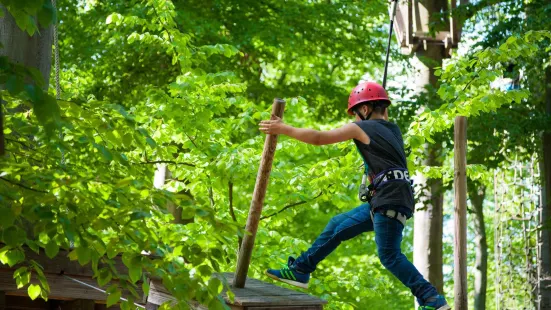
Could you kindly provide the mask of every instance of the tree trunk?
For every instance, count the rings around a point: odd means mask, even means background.
[[[542,139],[543,150],[541,167],[542,183],[541,215],[540,220],[542,226],[540,239],[539,276],[539,310],[547,310],[551,309],[551,130],[547,129],[543,134]],[[545,94],[546,112],[548,116],[551,116],[551,67],[547,67],[545,74]]]
[[[439,292],[443,292],[443,262],[442,258],[443,206],[443,188],[442,179],[431,179],[421,178],[419,187],[422,189],[418,205],[417,203],[414,219],[414,263],[420,272],[430,283],[434,285]],[[417,78],[417,86],[418,92],[424,91],[426,86],[437,87],[438,78],[434,74],[436,68],[442,65],[444,50],[442,46],[428,45],[426,51],[421,47],[415,53],[416,66],[419,71]],[[425,165],[430,166],[441,166],[440,156],[441,148],[438,144],[428,146],[427,155]],[[424,23],[428,24],[428,17],[435,10],[431,10],[425,14],[420,16],[425,18]]]
[[[0,56],[7,56],[10,61],[39,69],[43,77],[45,83],[44,90],[48,89],[49,79],[51,67],[51,63],[53,36],[53,27],[41,28],[31,37],[25,32],[18,27],[13,17],[4,6],[0,4],[0,8],[3,12],[4,17],[0,19],[0,44],[4,47],[0,49]],[[1,105],[0,108],[0,157],[5,154],[5,146],[3,126],[3,113]],[[0,105],[4,104],[1,98],[0,99]]]
[[[487,275],[488,253],[488,248],[486,236],[483,210],[483,206],[486,190],[486,186],[482,185],[475,181],[471,181],[468,188],[469,197],[473,206],[475,242],[475,258],[474,281],[474,310],[485,310],[487,286]]]
[[[22,64],[29,67],[33,67],[39,69],[45,81],[45,89],[47,91],[51,68],[52,47],[53,41],[53,28],[50,24],[46,29],[41,28],[31,37],[19,28],[11,14],[0,4],[0,9],[4,10],[4,17],[0,19],[0,43],[4,46],[0,51],[0,56],[7,56],[13,62]]]
[[[166,180],[171,178],[171,172],[165,164],[160,164],[157,168],[155,172],[154,179],[154,186],[157,188],[161,188],[166,182]],[[187,224],[182,218],[182,209],[177,207],[173,202],[169,201],[166,207],[167,211],[172,214],[174,218],[173,222],[177,224]]]
[[[442,243],[443,225],[443,190],[442,179],[421,179],[422,192],[419,203],[417,204],[414,219],[414,264],[421,273],[439,292],[443,292],[443,262],[442,257],[443,247]],[[433,145],[425,164],[431,166],[441,165],[437,157],[439,150]]]

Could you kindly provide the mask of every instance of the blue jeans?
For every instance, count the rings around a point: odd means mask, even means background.
[[[404,227],[398,220],[389,218],[379,213],[375,213],[372,221],[370,210],[370,205],[366,203],[346,213],[340,214],[332,218],[324,230],[309,249],[296,259],[294,266],[300,271],[307,273],[313,272],[318,264],[335,249],[342,242],[369,231],[374,231],[379,258],[383,266],[388,270],[410,289],[414,296],[425,299],[438,294],[435,288],[427,281],[423,277],[401,251],[400,246]]]

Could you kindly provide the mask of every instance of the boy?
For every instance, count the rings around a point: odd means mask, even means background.
[[[380,262],[409,289],[417,299],[422,310],[444,310],[451,309],[442,295],[427,281],[423,277],[401,251],[402,234],[406,220],[412,217],[414,208],[414,199],[408,172],[402,136],[397,125],[388,121],[388,113],[387,108],[391,103],[383,87],[373,82],[365,82],[356,86],[350,95],[348,103],[348,114],[356,116],[356,121],[330,131],[318,131],[310,129],[297,128],[284,124],[281,119],[262,121],[259,126],[261,131],[267,134],[283,134],[304,142],[315,145],[331,144],[353,139],[364,160],[370,180],[369,195],[362,195],[363,200],[370,201],[346,213],[333,217],[324,230],[308,250],[297,258],[289,257],[287,266],[280,270],[269,269],[266,273],[271,278],[303,288],[307,288],[310,275],[316,268],[317,264],[333,251],[341,242],[352,238],[364,232],[374,231]]]

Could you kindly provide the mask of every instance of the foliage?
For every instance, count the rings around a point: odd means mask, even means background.
[[[477,116],[481,113],[491,113],[503,105],[515,103],[520,104],[529,99],[529,91],[525,89],[506,91],[490,88],[491,82],[503,75],[504,68],[501,64],[524,58],[528,58],[535,54],[538,50],[539,43],[546,38],[551,38],[551,31],[538,31],[536,32],[529,32],[522,37],[512,36],[503,44],[497,48],[487,48],[476,53],[471,57],[460,58],[436,73],[441,78],[442,84],[437,92],[444,102],[441,107],[435,110],[425,109],[411,124],[405,142],[413,149],[408,159],[411,164],[410,169],[415,169],[414,163],[416,158],[421,155],[423,150],[422,145],[427,141],[432,144],[434,133],[442,131],[452,126],[456,116]],[[434,168],[425,168],[424,172],[437,177],[441,176],[442,172]]]
[[[1,262],[21,266],[14,274],[19,287],[29,285],[31,274],[44,281],[41,266],[24,258],[23,246],[54,256],[61,250],[68,250],[70,258],[82,264],[91,264],[100,286],[107,288],[110,305],[119,301],[123,290],[133,293],[146,275],[157,276],[179,301],[178,308],[188,308],[186,301],[195,299],[215,310],[222,307],[217,296],[225,284],[210,279],[213,272],[234,270],[238,236],[242,235],[264,139],[257,130],[257,122],[268,117],[272,97],[287,97],[285,120],[295,126],[329,129],[343,124],[342,115],[348,93],[358,77],[367,72],[376,76],[382,61],[386,7],[382,1],[367,5],[350,1],[293,1],[282,3],[275,1],[188,1],[150,0],[142,1],[86,1],[68,0],[59,2],[60,37],[62,99],[56,102],[41,89],[40,73],[0,59],[2,81],[8,155],[0,164],[0,198],[5,216],[0,222],[4,246],[0,251]],[[355,198],[362,163],[351,143],[317,147],[280,137],[249,276],[262,277],[264,269],[306,249],[333,214],[350,210]],[[534,54],[539,38],[549,37],[549,32],[535,32],[511,38],[499,48],[491,48],[461,59],[441,70],[442,86],[437,92],[445,104],[414,117],[417,103],[400,108],[396,118],[407,131],[411,168],[433,176],[452,172],[422,167],[416,161],[425,142],[432,142],[435,132],[447,131],[456,115],[470,116],[494,111],[503,105],[526,100],[530,93],[525,90],[506,92],[489,89],[489,83],[502,72],[501,62]],[[372,235],[345,242],[339,249],[319,266],[311,285],[313,293],[329,300],[329,308],[406,309],[411,305],[410,294],[378,262]],[[3,2],[22,28],[32,35],[31,20],[36,12],[26,1]],[[153,176],[157,164],[167,164],[172,176],[162,189],[153,187]],[[46,297],[50,288],[45,281],[38,286],[27,286],[30,297]],[[175,224],[165,207],[174,203],[181,211],[183,224]],[[118,254],[130,272],[121,275],[112,266]],[[403,249],[407,254],[411,248],[411,227],[407,228]],[[486,177],[483,166],[473,165],[468,169],[481,178]]]
[[[8,12],[12,15],[20,29],[27,32],[31,36],[38,31],[40,27],[44,28],[49,26],[52,23],[56,21],[56,13],[51,0],[1,0],[0,4],[4,6],[0,10],[0,17],[3,17],[5,13],[4,7],[6,8]]]

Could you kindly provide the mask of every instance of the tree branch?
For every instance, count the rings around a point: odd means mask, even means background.
[[[208,187],[209,199],[211,207],[214,211],[216,211],[215,204],[213,196],[213,192],[212,187],[210,184]]]
[[[43,193],[49,193],[46,191],[44,191],[31,188],[19,183],[17,183],[3,177],[0,177],[0,179],[1,179],[13,185],[15,185],[31,191]]]
[[[322,196],[324,192],[322,190],[317,196],[308,201],[301,201],[294,203],[291,204],[284,207],[280,210],[276,212],[266,216],[261,217],[260,220],[266,219],[276,215],[290,208],[307,203],[312,201]]]
[[[233,184],[230,180],[230,182],[228,182],[229,194],[229,211],[233,221],[237,223],[237,221],[234,210],[233,205]]]
[[[230,180],[228,183],[229,197],[229,211],[232,218],[235,223],[237,223],[237,221],[233,206],[233,184]],[[238,249],[242,248],[241,247],[243,237],[242,239],[242,237],[238,235]]]
[[[167,163],[177,165],[183,165],[193,167],[195,167],[195,165],[193,164],[183,162],[179,162],[168,160],[160,160],[158,161],[151,161],[141,162],[138,164],[152,164]]]

